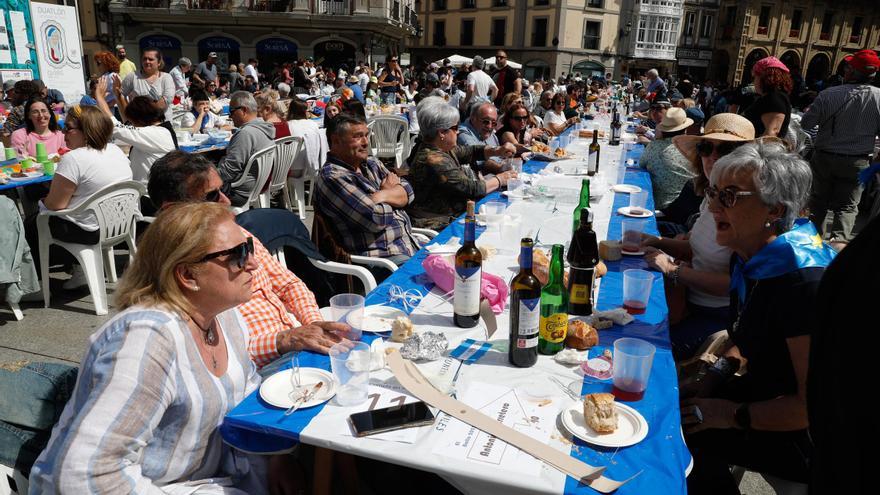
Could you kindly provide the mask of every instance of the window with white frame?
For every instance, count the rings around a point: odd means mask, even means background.
[[[695,25],[695,21],[696,13],[692,11],[686,13],[685,22],[684,35],[687,37],[692,37],[694,33]]]
[[[666,16],[648,15],[642,14],[639,20],[639,29],[637,35],[636,50],[669,51],[674,52],[678,40],[679,18]]]
[[[712,33],[713,21],[714,19],[712,15],[704,15],[702,19],[702,23],[700,33],[700,38],[710,38]]]

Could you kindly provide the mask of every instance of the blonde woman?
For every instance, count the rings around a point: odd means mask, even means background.
[[[279,93],[274,90],[266,90],[255,96],[258,108],[258,114],[263,120],[272,124],[275,128],[275,139],[277,139],[291,135],[287,121],[283,118],[287,113],[281,110]]]

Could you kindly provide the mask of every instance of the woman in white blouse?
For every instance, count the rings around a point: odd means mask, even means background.
[[[564,115],[565,106],[566,102],[564,94],[556,94],[553,96],[551,108],[545,112],[543,119],[545,128],[549,130],[552,135],[559,135],[569,127],[578,121],[577,116],[567,119]]]
[[[97,83],[95,94],[98,107],[114,122],[113,139],[131,146],[129,156],[133,179],[146,185],[148,181],[150,168],[155,161],[167,153],[176,149],[176,141],[173,131],[165,124],[164,111],[148,97],[140,96],[133,98],[127,103],[120,96],[119,90],[117,90],[117,98],[121,112],[131,125],[124,125],[116,120],[104,96],[107,84],[106,79],[102,78]]]
[[[247,351],[248,329],[235,307],[250,300],[255,263],[253,242],[237,225],[226,207],[216,203],[189,203],[172,206],[162,212],[139,241],[139,252],[117,289],[117,303],[121,311],[93,335],[79,371],[77,386],[46,446],[30,473],[32,493],[80,493],[263,494],[272,484],[288,483],[289,455],[271,458],[267,476],[265,458],[244,455],[223,443],[218,429],[227,413],[258,387],[261,381]]]
[[[143,51],[141,62],[141,72],[129,74],[121,83],[122,94],[130,100],[138,96],[147,96],[159,106],[164,112],[166,122],[172,122],[172,104],[176,90],[176,86],[170,74],[161,71],[164,64],[161,51],[153,48],[148,48]]]

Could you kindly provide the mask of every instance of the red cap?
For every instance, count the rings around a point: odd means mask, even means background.
[[[880,70],[880,59],[875,51],[865,49],[867,50],[861,50],[852,55],[847,56],[843,59],[854,69],[865,74],[872,74]]]

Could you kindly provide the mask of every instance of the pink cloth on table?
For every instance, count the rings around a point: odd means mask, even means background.
[[[422,266],[428,276],[444,293],[452,291],[454,287],[455,273],[454,267],[441,255],[430,255],[423,261]],[[499,276],[482,271],[481,297],[489,302],[493,313],[501,314],[506,306],[509,290],[505,281]]]

